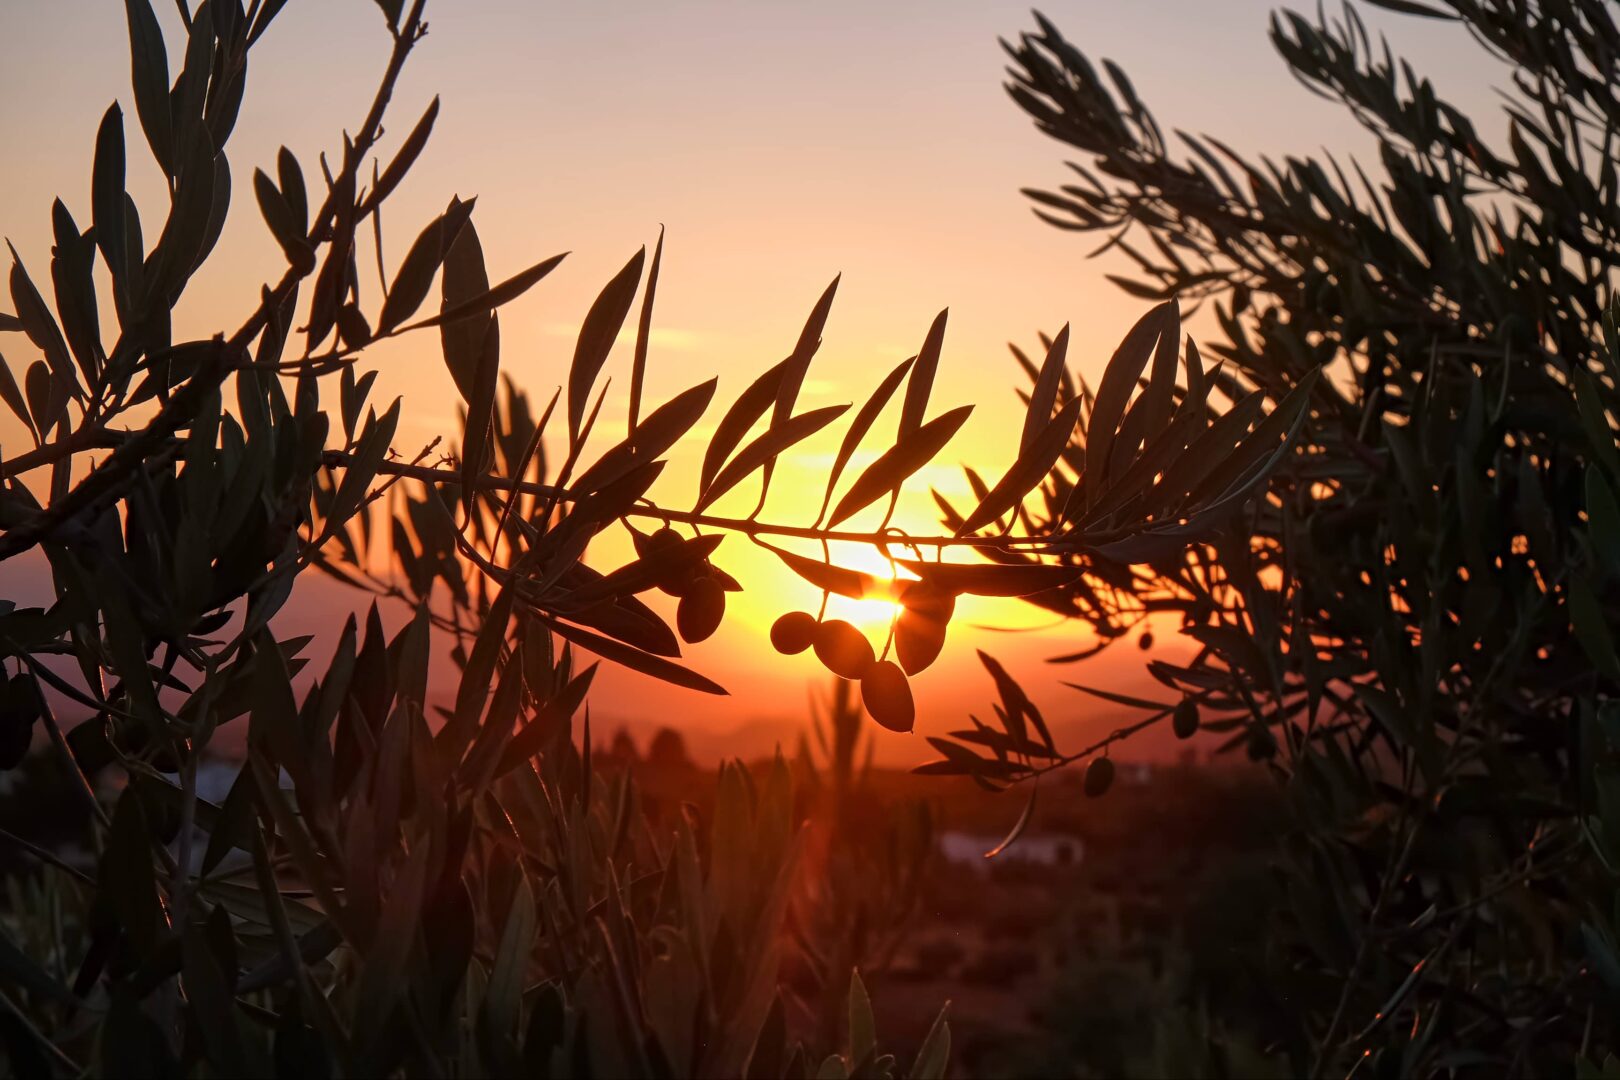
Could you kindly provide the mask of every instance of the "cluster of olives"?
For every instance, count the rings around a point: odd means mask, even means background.
[[[664,527],[650,534],[635,534],[635,546],[639,557],[649,561],[669,559],[668,569],[656,583],[661,592],[680,598],[677,608],[677,630],[686,643],[698,643],[712,636],[722,621],[726,605],[726,592],[741,590],[737,581],[707,559],[683,561],[674,555],[686,541],[676,529]]]
[[[868,639],[846,620],[820,620],[806,611],[792,611],[780,617],[771,627],[771,642],[778,652],[791,656],[811,649],[825,668],[841,678],[860,682],[863,703],[868,713],[881,725],[896,732],[911,732],[915,719],[915,705],[907,678],[926,668],[940,655],[955,596],[922,582],[909,583],[901,597],[902,611],[895,624],[894,643],[897,661],[878,659]]]
[[[812,648],[819,662],[836,676],[861,683],[862,699],[868,713],[884,727],[899,732],[910,732],[914,726],[915,706],[905,673],[895,661],[877,659],[871,644],[856,627],[844,620],[819,621],[807,611],[793,611],[779,618],[770,629],[773,647],[783,654],[797,654]]]
[[[37,689],[29,675],[19,672],[0,685],[0,772],[16,768],[26,755],[31,743],[34,725],[40,714],[40,704]]]
[[[1092,759],[1085,770],[1083,781],[1083,791],[1089,797],[1099,797],[1106,793],[1113,784],[1117,769],[1108,757],[1100,757]],[[1196,701],[1191,697],[1185,697],[1177,705],[1172,714],[1172,729],[1177,738],[1185,740],[1196,734],[1200,727],[1200,717]],[[1251,739],[1251,756],[1253,756],[1253,748]]]

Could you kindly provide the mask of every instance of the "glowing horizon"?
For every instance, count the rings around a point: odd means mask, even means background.
[[[1013,3],[818,7],[815,12],[714,3],[563,12],[502,0],[430,5],[432,31],[400,86],[385,155],[436,93],[444,102],[434,139],[386,222],[385,261],[393,268],[420,227],[455,193],[479,195],[476,218],[494,277],[566,249],[574,252],[554,275],[502,314],[504,371],[542,402],[564,375],[578,324],[592,298],[628,255],[668,225],[646,389],[649,406],[713,374],[722,384],[708,416],[676,449],[654,493],[677,507],[691,504],[704,434],[745,384],[790,349],[816,296],[836,272],[843,281],[799,408],[861,401],[892,364],[916,352],[936,311],[952,313],[930,415],[970,402],[976,413],[946,451],[909,483],[894,522],[915,533],[938,530],[929,487],[956,498],[968,493],[959,462],[996,477],[1016,448],[1022,376],[1004,346],[1071,324],[1073,367],[1092,376],[1146,304],[1114,290],[1103,275],[1128,268],[1116,255],[1085,263],[1089,243],[1036,221],[1017,188],[1062,182],[1064,150],[1036,133],[1002,93],[997,38],[1030,28],[1028,12]],[[223,241],[177,315],[176,334],[207,333],[252,307],[260,282],[283,265],[251,196],[250,176],[285,142],[315,177],[317,153],[358,122],[388,44],[374,4],[289,5],[264,43],[231,154],[235,193]],[[50,199],[58,194],[85,220],[90,154],[99,115],[115,97],[131,120],[131,194],[154,213],[163,195],[134,125],[122,14],[101,0],[66,0],[6,14],[0,94],[36,105],[0,120],[9,144],[31,149],[0,163],[14,218],[3,223],[38,281],[48,277]],[[1352,149],[1363,144],[1350,119],[1299,90],[1263,41],[1263,3],[1159,5],[1180,23],[1172,42],[1128,12],[1093,2],[1048,11],[1062,25],[1089,25],[1169,123],[1218,131],[1241,150],[1288,151],[1300,129]],[[610,714],[683,714],[720,727],[762,718],[803,721],[802,686],[822,683],[813,662],[772,654],[764,630],[784,610],[817,610],[821,595],[762,550],[733,537],[715,558],[748,586],[712,641],[687,649],[687,661],[732,689],[730,701],[705,700],[604,665],[595,707]],[[1045,702],[1082,710],[1040,662],[1089,634],[1017,601],[965,600],[939,665],[915,681],[924,734],[955,727],[991,696],[972,649],[996,651]],[[457,400],[430,334],[369,349],[362,365],[381,371],[372,402],[406,399],[396,447],[406,457],[438,435],[455,445]],[[839,429],[801,445],[778,469],[765,517],[800,524],[815,517]],[[597,453],[623,432],[629,336],[614,349]],[[893,605],[832,598],[829,614],[855,621],[880,651]],[[289,621],[317,625],[338,601],[312,593],[303,585]],[[1125,650],[1088,679],[1141,684],[1139,656]],[[846,471],[844,484],[892,438],[894,404]],[[629,539],[616,529],[589,554],[605,570],[629,558]],[[1402,23],[1399,40],[1447,57],[1442,30]],[[881,752],[897,761],[927,756],[920,737],[881,737]],[[747,514],[758,496],[757,478],[725,497],[715,511]],[[870,549],[845,549],[834,560],[867,572],[886,572]],[[1274,101],[1266,117],[1231,117],[1219,101]],[[19,425],[0,417],[0,445],[19,446]],[[52,69],[72,63],[74,79],[52,79]]]

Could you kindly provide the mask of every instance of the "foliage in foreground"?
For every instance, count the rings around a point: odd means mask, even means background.
[[[491,284],[467,200],[452,200],[386,273],[379,216],[432,132],[435,101],[384,164],[373,158],[400,69],[425,32],[422,1],[379,0],[394,45],[372,108],[314,180],[288,150],[253,175],[253,197],[288,263],[236,330],[175,342],[169,315],[220,235],[233,186],[225,148],[245,92],[248,55],[283,5],[277,0],[181,2],[186,44],[174,71],[149,0],[126,0],[137,119],[171,196],[161,227],[146,230],[125,185],[125,118],[112,106],[96,138],[88,228],[56,202],[49,303],[15,252],[1,330],[32,362],[0,365],[0,395],[35,445],[0,464],[0,556],[49,569],[52,603],[0,611],[5,761],[15,765],[36,729],[85,813],[84,861],[9,835],[42,865],[0,927],[0,1034],[19,1071],[259,1074],[941,1076],[950,1041],[942,1016],[908,1069],[878,1049],[856,964],[881,962],[881,943],[853,924],[905,895],[905,862],[877,869],[846,826],[824,829],[826,859],[855,873],[823,896],[795,884],[801,849],[817,835],[796,816],[787,769],[724,768],[712,820],[648,821],[631,778],[595,768],[586,702],[594,671],[577,650],[695,692],[724,692],[679,657],[714,630],[737,583],[714,559],[726,534],[819,542],[820,560],[772,545],[789,567],[827,592],[894,595],[904,609],[880,651],[850,626],[804,614],[784,651],[806,647],[853,684],[880,723],[910,729],[909,681],[937,657],[958,594],[1047,595],[1082,577],[1059,558],[1142,535],[1176,547],[1198,540],[1243,504],[1286,451],[1310,383],[1266,419],[1247,412],[1240,438],[1196,477],[1157,478],[1174,446],[1157,434],[1172,415],[1203,424],[1207,389],[1175,392],[1176,338],[1158,311],[1127,342],[1089,417],[1090,440],[1112,440],[1114,465],[1071,486],[1086,520],[1034,531],[1022,504],[1066,457],[1083,405],[1068,379],[1061,339],[1048,351],[1011,466],[953,535],[912,538],[886,526],[904,485],[968,419],[968,406],[927,417],[946,315],[851,417],[814,522],[786,525],[762,516],[776,459],[846,413],[846,405],[795,412],[835,291],[822,295],[787,359],[764,371],[727,408],[708,443],[690,510],[652,501],[666,454],[707,411],[717,379],[644,409],[641,394],[661,248],[635,254],[585,314],[565,385],[538,414],[501,372],[499,309],[548,276],[560,255]],[[360,359],[372,342],[435,330],[467,413],[455,454],[403,459],[392,446],[402,406],[371,410]],[[325,667],[311,665],[306,640],[277,637],[274,618],[308,568],[406,605],[412,616],[391,636],[377,607],[343,627]],[[640,290],[626,434],[597,447],[601,374]],[[792,908],[796,946],[820,963],[813,1024],[791,1024],[777,966]],[[231,724],[245,727],[246,764],[219,803],[198,795],[211,742]],[[873,545],[904,573],[890,584],[831,565],[828,543]],[[606,573],[583,561],[594,537],[617,525],[630,529],[638,557]],[[463,671],[451,706],[429,708],[428,672],[437,634]],[[895,441],[847,484],[843,470],[896,398]],[[758,475],[760,503],[748,518],[718,516],[716,503]],[[927,831],[899,819],[892,833],[921,859]],[[679,596],[674,627],[641,595]],[[377,262],[378,300],[367,304],[363,252]],[[999,562],[944,561],[943,552],[971,546]],[[109,291],[117,332],[103,333],[97,290]],[[1025,527],[986,538],[968,534],[1001,519]],[[1146,392],[1131,385],[1160,338]],[[876,529],[846,524],[888,504]],[[438,278],[439,310],[419,315]]]
[[[1272,41],[1302,83],[1347,105],[1378,141],[1382,177],[1328,158],[1249,162],[1212,137],[1166,136],[1121,69],[1092,62],[1047,21],[1012,45],[1011,94],[1042,130],[1088,158],[1058,191],[1029,191],[1039,215],[1058,227],[1102,234],[1139,269],[1120,285],[1142,297],[1212,304],[1221,333],[1209,379],[1231,407],[1209,430],[1311,387],[1302,432],[1264,494],[1212,542],[1155,551],[1133,539],[1118,558],[1080,558],[1085,576],[1044,602],[1116,639],[1151,614],[1175,615],[1199,649],[1187,664],[1149,663],[1169,699],[1147,700],[1082,689],[1144,712],[1138,727],[1193,717],[1273,768],[1291,797],[1298,824],[1279,872],[1283,895],[1251,974],[1281,1004],[1264,1015],[1228,1009],[1219,995],[1190,1003],[1218,1048],[1222,1024],[1265,1034],[1269,1050],[1298,1075],[1567,1075],[1573,1061],[1598,1061],[1619,1046],[1620,694],[1620,446],[1620,343],[1612,303],[1620,240],[1615,154],[1620,110],[1613,65],[1620,29],[1605,2],[1389,1],[1380,7],[1459,22],[1508,76],[1506,147],[1495,147],[1427,81],[1372,43],[1353,7],[1335,21],[1283,13],[1273,20]],[[967,769],[994,783],[1031,779],[1051,763],[963,740],[939,768]],[[1098,468],[1096,435],[1068,453]],[[1048,506],[1063,504],[1062,477],[1050,478]],[[1023,696],[1009,683],[1002,710],[1020,710]]]

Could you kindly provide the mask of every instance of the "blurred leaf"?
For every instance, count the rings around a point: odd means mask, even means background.
[[[1039,785],[1039,777],[1031,783],[1028,797],[1020,815],[1004,838],[994,847],[983,854],[986,859],[992,859],[1004,852],[1022,836],[1033,817]]]
[[[861,1061],[873,1052],[876,1043],[875,1024],[871,1002],[858,970],[852,970],[848,998],[849,1056],[850,1061]]]
[[[1588,581],[1580,574],[1570,580],[1568,588],[1568,607],[1572,628],[1582,648],[1595,667],[1608,678],[1620,679],[1620,658],[1616,654],[1614,641],[1606,622],[1603,610],[1596,598]]]
[[[909,1080],[944,1080],[950,1057],[951,1042],[949,1026],[946,1020],[950,1004],[948,1000],[935,1018],[919,1050],[909,1075]]]

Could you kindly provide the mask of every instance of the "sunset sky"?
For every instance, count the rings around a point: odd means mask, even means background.
[[[516,0],[431,0],[430,30],[399,85],[385,155],[437,92],[443,104],[433,142],[385,218],[390,265],[452,194],[479,197],[476,217],[493,277],[570,250],[562,269],[502,314],[504,370],[542,402],[564,376],[579,322],[595,293],[637,248],[668,227],[647,390],[652,403],[718,373],[721,397],[654,492],[677,507],[689,505],[704,438],[726,402],[790,349],[813,302],[834,273],[844,277],[801,407],[862,400],[884,371],[916,351],[935,312],[948,305],[950,321],[932,413],[966,402],[978,406],[968,428],[910,488],[900,520],[917,531],[932,525],[927,485],[962,493],[959,461],[998,476],[1018,440],[1020,376],[1005,347],[1072,323],[1071,363],[1093,375],[1144,306],[1102,280],[1118,264],[1083,257],[1094,241],[1040,224],[1017,189],[1063,183],[1063,148],[1041,137],[1001,89],[1004,57],[996,40],[1034,27],[1026,6],[995,0],[870,3],[533,3]],[[1300,88],[1270,49],[1262,0],[1072,0],[1043,9],[1082,48],[1120,61],[1166,128],[1213,132],[1247,153],[1364,152],[1370,143],[1346,113]],[[389,37],[371,0],[293,0],[254,55],[246,104],[229,152],[237,193],[223,240],[178,313],[177,334],[234,327],[284,263],[249,194],[250,176],[286,143],[316,178],[318,153],[360,122],[386,58]],[[11,0],[0,7],[0,224],[39,280],[48,279],[50,199],[59,194],[85,222],[95,126],[113,97],[125,104],[132,160],[145,152],[134,122],[122,5],[113,0]],[[719,634],[686,657],[733,692],[728,700],[703,699],[618,670],[598,679],[594,723],[670,722],[713,737],[747,726],[750,753],[801,724],[806,692],[823,678],[810,659],[770,655],[763,633],[776,614],[817,598],[770,559],[732,537],[716,558],[751,589]],[[965,621],[1042,630],[1013,635],[956,626],[943,661],[917,681],[920,732],[941,733],[991,697],[972,647],[997,652],[1062,726],[1103,729],[1112,724],[1056,679],[1137,686],[1142,657],[1133,646],[1079,668],[1049,668],[1041,658],[1076,647],[1078,627],[1048,627],[1041,613],[1006,602],[965,605]],[[455,393],[430,336],[367,353],[382,373],[372,401],[406,398],[397,448],[407,456],[438,434],[455,443]],[[1479,51],[1449,25],[1368,17],[1463,107],[1490,118],[1493,71],[1480,71]],[[837,434],[784,466],[766,517],[808,523],[803,488],[818,492]],[[301,585],[283,632],[332,626],[331,612],[357,599],[320,583]],[[149,219],[159,213],[156,168],[145,160],[130,182]],[[905,763],[929,756],[919,737],[885,736],[882,756]],[[608,430],[622,432],[624,397],[613,393],[603,413]],[[21,432],[9,415],[0,420],[0,445],[18,449]],[[629,349],[618,349],[607,370],[623,388]],[[591,560],[607,569],[624,554],[607,544]],[[13,364],[31,359],[15,337],[3,343]],[[167,0],[154,6],[174,34],[179,21]]]

